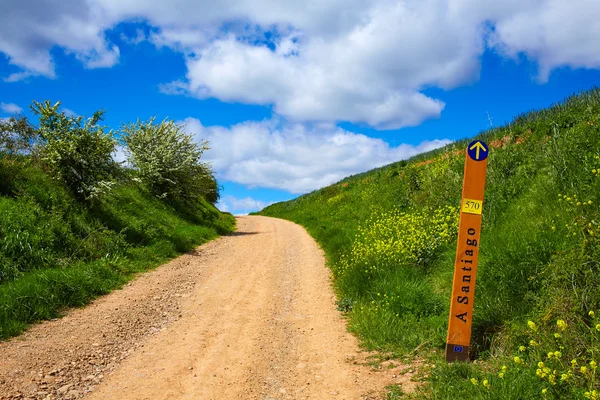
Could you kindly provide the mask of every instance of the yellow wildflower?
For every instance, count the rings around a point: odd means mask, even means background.
[[[537,331],[537,327],[535,323],[533,321],[529,320],[527,323],[528,327],[533,331]]]
[[[592,369],[595,370],[597,369],[597,364],[593,359],[589,364]]]
[[[562,330],[563,331],[567,329],[567,323],[563,320],[557,320],[557,324],[558,328]]]
[[[524,352],[526,349],[526,347],[524,346],[519,346],[519,350],[520,352]]]
[[[584,394],[584,395],[587,399],[594,400],[598,400],[599,398],[599,396],[597,390],[594,390],[590,391],[586,391]]]
[[[545,388],[541,390],[542,394],[542,395],[546,395],[547,393],[547,389]]]
[[[501,371],[498,375],[499,378],[502,379],[503,379],[505,374],[502,372]]]
[[[595,318],[595,314],[593,310],[589,311],[588,315],[593,318],[594,316]],[[589,225],[591,225],[590,223]]]
[[[516,356],[513,359],[516,364],[520,364],[522,361],[520,357]]]
[[[486,387],[488,390],[490,387],[490,385],[488,380],[486,378],[482,383],[484,387]]]
[[[587,368],[586,366],[582,366],[581,368],[580,366],[580,372],[584,374],[587,373]]]
[[[478,384],[478,380],[475,378],[471,378],[470,381],[473,385],[477,386]]]

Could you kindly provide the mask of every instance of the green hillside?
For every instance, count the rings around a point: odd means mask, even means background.
[[[84,305],[97,296],[120,286],[136,273],[152,268],[217,236],[234,230],[235,221],[232,215],[219,212],[213,204],[218,198],[217,185],[210,171],[198,162],[197,149],[185,141],[189,139],[178,133],[171,135],[169,141],[154,140],[155,145],[172,146],[168,151],[154,151],[152,157],[155,167],[150,179],[143,168],[128,169],[111,159],[117,141],[98,124],[100,112],[88,120],[79,117],[69,117],[48,103],[42,105],[39,127],[34,127],[24,116],[0,122],[0,340],[18,334],[36,321],[58,317],[66,307]],[[181,168],[159,169],[160,161],[175,157],[182,146],[188,146],[178,153],[193,161],[191,174],[178,181],[176,173],[182,175]],[[139,130],[146,136],[154,132],[160,133],[174,125],[165,123],[152,126],[152,121]],[[170,184],[176,184],[177,191],[161,188],[158,194],[150,184],[155,176]],[[181,195],[182,187],[192,188]]]
[[[340,309],[347,312],[350,330],[356,333],[368,348],[427,359],[422,370],[426,383],[416,397],[441,399],[476,398],[520,399],[539,398],[598,398],[599,381],[596,377],[596,362],[600,362],[600,319],[600,258],[600,89],[596,89],[571,97],[549,108],[520,115],[508,124],[477,135],[490,145],[472,338],[477,363],[447,365],[443,360],[456,240],[466,139],[429,153],[345,179],[340,182],[292,200],[267,207],[260,214],[288,219],[303,225],[325,250],[338,292]]]
[[[0,236],[3,240],[0,244],[0,339],[20,333],[28,324],[43,319],[56,318],[64,307],[84,305],[97,295],[106,293],[128,280],[133,273],[146,270],[219,235],[231,231],[234,225],[233,216],[220,213],[214,206],[199,198],[195,207],[178,207],[160,200],[135,181],[125,181],[91,207],[76,201],[68,190],[45,174],[42,169],[26,159],[17,161],[0,159]]]

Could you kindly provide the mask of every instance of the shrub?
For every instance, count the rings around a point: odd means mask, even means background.
[[[112,158],[116,143],[111,131],[105,134],[104,127],[97,125],[103,118],[103,110],[96,111],[92,117],[86,120],[82,117],[70,117],[59,111],[60,101],[52,105],[49,101],[41,102],[34,101],[31,109],[39,118],[40,123],[38,131],[41,141],[41,159],[48,167],[54,178],[63,181],[78,200],[94,198],[110,189],[112,185],[112,177],[117,165]]]
[[[141,178],[155,195],[162,198],[181,199],[192,199],[202,196],[214,204],[218,199],[218,188],[212,171],[209,165],[200,161],[203,152],[209,149],[207,141],[195,142],[193,136],[184,132],[184,126],[167,119],[155,125],[152,118],[145,122],[139,120],[134,124],[124,125],[122,139],[129,153],[128,160],[138,171]]]

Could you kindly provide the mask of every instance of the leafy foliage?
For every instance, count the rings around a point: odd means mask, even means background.
[[[184,126],[167,119],[155,125],[153,118],[145,122],[139,120],[134,124],[124,125],[122,139],[129,153],[129,161],[138,171],[141,178],[148,186],[155,195],[159,197],[193,199],[202,196],[213,203],[217,202],[219,197],[217,184],[212,171],[209,165],[201,162],[201,157],[204,151],[209,149],[207,140],[196,144],[192,135],[185,133]]]
[[[108,192],[113,185],[112,178],[116,165],[112,158],[116,143],[111,132],[105,133],[105,129],[97,124],[102,120],[104,112],[100,110],[87,120],[82,117],[70,117],[59,111],[60,101],[52,105],[49,101],[41,102],[34,101],[31,108],[34,113],[39,116],[39,127],[37,131],[42,141],[41,157],[52,173],[55,178],[61,180],[71,191],[75,197],[81,200],[95,198],[99,195]]]

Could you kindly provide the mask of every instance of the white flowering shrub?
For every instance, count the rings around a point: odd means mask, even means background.
[[[191,199],[201,196],[214,203],[218,200],[218,188],[210,165],[201,161],[201,157],[204,151],[209,149],[207,141],[196,142],[192,135],[185,133],[185,126],[166,119],[156,125],[152,119],[129,124],[123,126],[121,138],[128,154],[128,160],[138,172],[140,177],[152,192],[160,198]]]
[[[111,156],[115,149],[116,141],[112,135],[112,131],[105,132],[105,128],[97,124],[103,119],[103,111],[99,110],[90,118],[68,116],[59,111],[60,101],[52,105],[49,101],[41,102],[34,101],[31,109],[39,118],[39,127],[37,132],[41,140],[40,152],[42,161],[46,164],[54,178],[63,181],[75,196],[81,200],[93,199],[110,190],[112,178],[116,169],[116,165]]]

